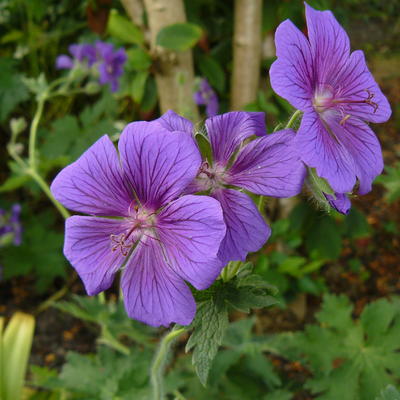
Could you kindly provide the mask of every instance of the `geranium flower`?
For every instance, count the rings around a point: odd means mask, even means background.
[[[221,203],[227,228],[226,235],[221,245],[218,255],[224,264],[233,260],[245,260],[248,252],[258,251],[270,236],[270,230],[251,198],[241,190],[244,189],[259,195],[275,197],[289,197],[298,194],[301,190],[305,174],[305,169],[292,145],[294,134],[293,130],[284,130],[265,136],[264,112],[231,112],[207,119],[205,123],[213,154],[213,160],[206,160],[202,163],[195,180],[185,189],[189,192],[206,191]],[[194,132],[191,122],[170,111],[157,120],[169,131],[184,130],[190,135]],[[247,144],[243,141],[254,135],[262,136]]]
[[[124,49],[122,48],[115,51],[113,45],[105,42],[97,41],[95,45],[98,58],[100,62],[98,68],[100,76],[99,80],[100,84],[105,84],[109,83],[111,87],[111,91],[114,92],[118,90],[119,84],[119,78],[123,73],[123,67],[127,59],[127,57]]]
[[[207,80],[203,78],[199,84],[198,90],[194,93],[193,98],[197,105],[206,105],[206,113],[207,117],[212,117],[218,114],[219,106],[218,96],[209,84]]]
[[[96,61],[96,52],[95,47],[89,44],[73,44],[69,46],[69,51],[72,57],[65,55],[61,55],[57,57],[56,62],[56,69],[72,69],[76,62],[83,63],[87,63],[88,67],[91,67]]]
[[[275,39],[278,59],[273,63],[270,70],[271,84],[275,91],[304,113],[300,127],[294,141],[302,160],[307,165],[316,169],[318,175],[326,179],[334,191],[340,194],[351,192],[358,178],[360,195],[370,192],[373,179],[382,172],[383,163],[380,145],[375,135],[366,122],[385,122],[391,115],[389,103],[382,93],[367,67],[363,52],[359,50],[350,53],[349,38],[330,11],[317,11],[306,4],[306,16],[308,32],[308,39],[288,19],[280,24],[276,32]]]
[[[10,212],[0,208],[0,248],[11,243],[16,246],[20,245],[22,241],[22,226],[20,220],[21,207],[20,204],[16,203],[11,208]]]
[[[173,135],[156,122],[134,122],[125,127],[118,144],[119,156],[110,139],[105,135],[87,150],[78,160],[61,171],[51,185],[52,194],[68,208],[91,216],[73,216],[67,219],[64,249],[64,253],[81,278],[89,295],[96,294],[110,287],[118,270],[123,269],[121,283],[126,310],[130,317],[154,326],[167,325],[174,322],[187,326],[195,315],[195,302],[189,288],[184,281],[189,281],[196,289],[204,289],[211,285],[219,274],[222,266],[216,255],[226,231],[220,204],[212,197],[187,195],[179,197],[187,185],[194,179],[201,164],[200,156],[194,142],[186,133],[175,131]]]

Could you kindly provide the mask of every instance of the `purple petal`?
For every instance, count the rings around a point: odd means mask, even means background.
[[[119,141],[119,149],[123,168],[139,201],[145,206],[154,210],[179,196],[195,177],[201,164],[201,156],[191,136],[181,132],[176,132],[172,134],[161,126],[158,122],[134,122],[128,125],[124,130]]]
[[[177,131],[185,132],[191,135],[193,134],[193,123],[189,120],[179,115],[172,110],[169,110],[159,118],[155,120],[157,122],[165,129],[172,132]]]
[[[335,197],[331,195],[327,194],[325,194],[325,196],[332,208],[336,209],[339,212],[345,215],[349,213],[351,206],[351,202],[347,195],[342,193],[335,193]]]
[[[73,62],[72,58],[66,55],[61,55],[57,57],[56,62],[56,68],[59,69],[69,69],[73,68]]]
[[[312,99],[313,65],[313,61],[311,55],[310,45],[306,38],[291,21],[287,20],[282,23],[278,26],[275,36],[275,42],[277,55],[278,59],[273,63],[270,69],[270,75],[271,85],[274,91],[282,97],[288,100],[294,107],[304,111],[312,106],[311,97]]]
[[[96,60],[96,51],[94,46],[89,44],[74,44],[70,46],[69,47],[69,51],[73,56],[75,58],[79,61],[82,62],[86,60],[87,61],[89,66],[93,65]]]
[[[340,142],[332,133],[326,130],[326,123],[323,123],[319,116],[313,112],[305,113],[302,119],[300,127],[294,139],[294,145],[299,153],[303,162],[310,167],[316,168],[319,176],[327,179],[332,188],[337,192],[341,193],[350,192],[356,182],[356,168],[354,160],[344,143]]]
[[[225,235],[226,229],[220,203],[211,197],[187,195],[182,197],[170,204],[160,213],[158,218],[159,238],[164,248],[164,256],[167,263],[179,276],[192,284],[196,289],[203,290],[210,286],[218,276],[223,266],[217,255],[221,242]]]
[[[288,197],[296,195],[301,191],[306,171],[304,165],[300,160],[299,154],[293,145],[294,133],[292,130],[283,130],[252,141],[243,148],[229,171],[230,176],[227,181],[230,184],[244,188],[254,193],[266,196],[279,197]]]
[[[82,216],[72,216],[66,220],[66,228],[64,248],[64,254],[76,270],[83,282],[86,290],[89,295],[93,295],[109,288],[113,281],[116,273],[125,260],[120,251],[112,251],[113,244],[109,235],[119,235],[125,231],[122,221],[113,219]]]
[[[206,126],[214,156],[214,160],[218,162],[222,165],[225,165],[242,141],[250,136],[255,135],[261,136],[265,134],[265,116],[263,112],[231,112],[213,117],[206,120]]]
[[[266,223],[253,202],[245,193],[230,189],[219,189],[212,193],[212,196],[220,202],[222,207],[227,230],[219,251],[219,257],[224,264],[230,261],[237,260],[245,261],[248,252],[258,251],[262,247],[269,237],[271,232],[269,227]]]
[[[381,91],[367,67],[363,51],[357,50],[351,54],[346,64],[337,75],[337,85],[340,87],[339,92],[339,96],[347,101],[362,101],[368,98],[369,95],[372,95],[371,101],[374,104],[369,104],[365,102],[357,103],[342,103],[346,106],[344,111],[352,116],[356,116],[363,120],[377,123],[387,121],[391,114],[391,108],[386,98]]]
[[[218,98],[216,95],[212,95],[214,96],[210,97],[209,101],[206,107],[206,113],[208,117],[212,117],[217,115],[218,114],[219,106]]]
[[[163,249],[158,241],[148,237],[136,249],[128,263],[122,277],[121,284],[123,292],[125,306],[129,317],[143,322],[152,326],[167,326],[173,322],[183,325],[189,325],[194,317],[196,309],[196,305],[190,290],[183,280],[173,271],[165,261]]]
[[[350,54],[350,46],[349,39],[346,33],[334,17],[331,11],[318,11],[305,4],[306,8],[306,15],[308,34],[314,66],[314,71],[315,75],[314,79],[315,83],[334,86],[330,80],[336,78],[337,74],[346,62]]]
[[[53,196],[66,207],[78,212],[95,215],[114,216],[122,216],[127,215],[128,209],[133,197],[130,191],[124,182],[121,168],[116,149],[107,135],[105,135],[94,144],[76,161],[62,170],[56,177],[51,185],[51,189]]]
[[[373,180],[383,171],[383,163],[381,147],[376,136],[367,124],[356,118],[350,118],[343,124],[340,123],[340,117],[328,121],[329,126],[334,134],[340,141],[352,157],[354,161],[355,168],[353,173],[356,175],[359,181],[359,194],[367,194],[371,189]]]

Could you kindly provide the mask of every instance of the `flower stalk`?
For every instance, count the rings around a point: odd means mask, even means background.
[[[164,400],[163,373],[164,369],[172,342],[184,332],[186,328],[175,325],[161,340],[152,365],[151,368],[151,383],[153,390],[152,400]]]

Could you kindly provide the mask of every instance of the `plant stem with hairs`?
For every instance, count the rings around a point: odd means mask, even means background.
[[[175,339],[185,331],[185,328],[176,325],[160,340],[159,346],[152,364],[150,373],[151,383],[153,389],[153,393],[152,400],[164,400],[163,375],[164,369],[169,351],[172,343],[174,339]]]

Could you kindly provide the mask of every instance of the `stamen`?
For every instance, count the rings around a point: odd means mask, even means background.
[[[121,253],[123,256],[127,256],[128,253],[130,248],[132,247],[133,243],[131,242],[127,244],[125,241],[128,237],[123,233],[119,235],[110,235],[110,240],[116,244],[111,249],[113,252],[119,249]]]
[[[368,96],[366,99],[362,100],[352,100],[336,99],[332,102],[337,104],[344,103],[351,104],[355,103],[360,104],[364,103],[369,105],[373,107],[374,111],[374,113],[376,112],[378,108],[378,104],[377,103],[372,101],[372,100],[374,97],[374,93],[372,93],[369,89],[365,89],[366,93],[367,91]]]
[[[348,114],[344,116],[340,122],[340,125],[344,125],[345,123],[351,116],[352,115]]]

